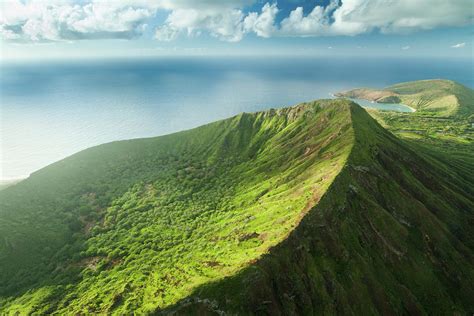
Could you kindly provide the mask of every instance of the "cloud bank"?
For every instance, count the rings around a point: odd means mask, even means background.
[[[64,41],[87,39],[132,39],[146,34],[150,24],[157,25],[151,32],[157,40],[170,41],[180,37],[195,36],[205,33],[224,41],[238,42],[248,33],[262,38],[277,37],[351,36],[372,32],[391,33],[401,33],[445,27],[468,25],[474,23],[474,17],[472,0],[341,0],[331,0],[327,6],[316,6],[309,12],[304,12],[303,7],[296,7],[285,16],[278,16],[282,13],[276,2],[269,2],[263,5],[258,12],[249,12],[245,9],[255,1],[249,0],[220,1],[212,0],[127,0],[115,1],[93,0],[52,0],[48,1],[36,0],[23,1],[17,0],[5,0],[0,3],[0,37],[4,40],[23,42]],[[160,21],[158,16],[164,14],[165,18]]]
[[[108,3],[96,1],[92,1],[81,5],[70,1],[30,1],[25,3],[8,0],[1,3],[0,18],[0,34],[3,39],[22,41],[50,41],[117,38],[130,39],[141,33],[146,26],[145,22],[156,12],[156,8],[149,3],[137,1],[128,1]]]

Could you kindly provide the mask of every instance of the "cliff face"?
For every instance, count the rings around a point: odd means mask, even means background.
[[[213,284],[208,284],[196,290],[193,296],[174,307],[160,313],[191,314],[198,312],[204,314],[224,313],[271,315],[352,314],[360,315],[381,314],[386,315],[411,314],[471,314],[474,310],[474,291],[471,285],[474,280],[474,236],[471,228],[474,218],[474,206],[472,184],[459,179],[458,175],[443,166],[428,162],[413,149],[383,129],[358,106],[351,106],[352,122],[355,135],[355,144],[345,166],[320,201],[315,205],[289,237],[254,264],[234,276]]]

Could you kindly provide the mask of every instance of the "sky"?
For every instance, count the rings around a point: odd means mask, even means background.
[[[1,60],[20,59],[77,58],[182,55],[299,55],[326,56],[429,56],[473,57],[474,18],[474,0],[281,0],[277,1],[255,0],[119,0],[112,1],[98,0],[3,0],[0,4],[0,56]]]

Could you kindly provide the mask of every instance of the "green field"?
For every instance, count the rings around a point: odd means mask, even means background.
[[[287,108],[240,115],[191,130],[154,138],[115,142],[90,148],[38,171],[25,180],[0,192],[0,311],[6,315],[47,314],[203,314],[276,315],[345,314],[472,314],[474,310],[474,198],[474,164],[469,111],[462,102],[456,110],[464,115],[444,116],[422,109],[412,114],[375,111],[366,111],[353,102],[343,99],[314,101]]]

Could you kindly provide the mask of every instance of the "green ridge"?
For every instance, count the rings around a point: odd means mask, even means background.
[[[285,241],[275,247],[255,264],[236,275],[219,282],[202,286],[189,298],[163,312],[181,315],[209,314],[272,315],[353,314],[357,315],[440,314],[471,314],[474,310],[474,291],[472,287],[474,280],[474,236],[471,226],[474,221],[473,183],[474,175],[463,175],[463,170],[446,166],[438,160],[418,155],[419,149],[401,141],[378,125],[363,109],[354,105],[351,109],[355,143],[346,165],[320,201]]]
[[[352,146],[353,133],[350,121],[349,101],[316,101],[291,108],[241,115],[188,131],[156,138],[112,143],[89,149],[41,170],[22,182],[1,192],[0,235],[0,292],[3,298],[0,305],[6,313],[48,312],[69,313],[145,313],[171,305],[190,294],[197,286],[233,274],[252,263],[270,248],[283,240],[311,207],[318,201],[343,166]]]
[[[240,115],[191,130],[161,137],[111,143],[86,150],[37,172],[27,179],[0,192],[0,309],[3,314],[51,313],[64,314],[234,314],[290,315],[296,314],[469,314],[474,312],[474,281],[473,190],[474,176],[466,173],[466,165],[449,165],[435,155],[429,155],[416,144],[402,141],[383,128],[355,103],[345,100],[320,100],[288,108]]]

